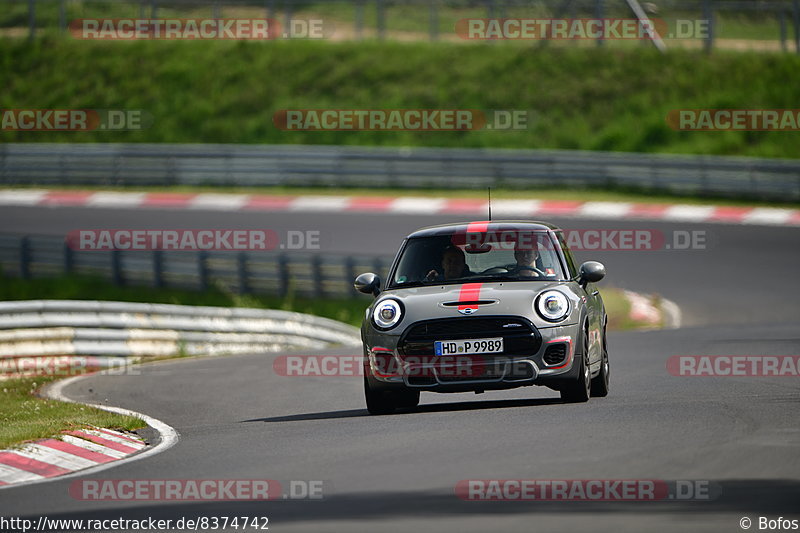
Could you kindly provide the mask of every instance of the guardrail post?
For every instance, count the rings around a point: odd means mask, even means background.
[[[27,237],[21,237],[20,242],[19,264],[20,270],[20,277],[24,279],[30,279],[30,239]]]
[[[64,274],[70,274],[72,273],[74,261],[73,252],[68,242],[65,242],[63,248],[63,268]]]
[[[238,289],[238,294],[245,294],[249,292],[248,282],[247,261],[247,256],[245,252],[240,252],[237,256],[237,267]]]
[[[66,15],[65,0],[60,0],[59,5],[59,27],[62,31],[66,29]]]
[[[120,286],[124,284],[123,275],[121,265],[121,252],[118,250],[111,250],[111,258],[112,280],[114,284]]]
[[[376,257],[373,261],[373,265],[374,273],[382,277],[383,263],[383,262],[380,257]],[[383,284],[383,288],[384,287],[386,286],[387,280],[382,280]]]
[[[153,250],[153,279],[155,288],[161,288],[164,286],[163,271],[163,252],[160,250]]]
[[[315,296],[320,298],[324,297],[324,284],[322,268],[322,259],[319,254],[315,254],[312,258],[311,264],[312,268],[312,275],[315,292]]]
[[[203,250],[199,251],[197,256],[198,276],[198,281],[200,289],[204,291],[208,289],[209,285],[208,265],[207,264],[208,255],[206,251]]]
[[[156,19],[158,10],[157,0],[151,0],[151,19]]]
[[[800,0],[793,0],[792,7],[792,12],[794,32],[795,46],[795,50],[797,54],[800,54]]]
[[[35,39],[36,27],[35,4],[36,0],[28,0],[28,4],[29,32],[29,41]]]
[[[356,39],[359,40],[363,38],[364,20],[364,0],[356,0],[355,9],[355,29]]]
[[[7,154],[8,148],[6,144],[0,144],[0,182],[4,183],[8,182],[7,161]]]
[[[275,13],[275,0],[268,0],[266,3],[267,18],[272,19],[274,19]]]
[[[287,297],[289,290],[290,278],[288,257],[285,253],[281,253],[278,257],[278,281],[279,279],[278,294],[282,297]]]
[[[438,17],[437,0],[429,0],[429,22],[430,26],[429,30],[430,34],[430,41],[438,41]]]
[[[782,9],[779,13],[779,23],[780,39],[782,53],[787,51],[787,45],[786,40],[787,36],[786,19],[785,13]]]
[[[218,19],[222,18],[221,15],[221,10],[219,0],[214,0],[212,8],[212,18],[214,19]]]
[[[379,40],[385,40],[385,9],[383,0],[376,0],[376,12],[377,22],[376,20],[377,28],[377,32]]]
[[[291,26],[292,24],[292,18],[293,14],[292,5],[290,1],[285,3],[285,19],[284,17],[285,22],[283,32],[287,35],[291,36],[293,30]]]
[[[713,40],[714,36],[713,25],[713,12],[710,0],[703,0],[703,15],[708,24],[707,26],[708,32],[704,40],[704,49],[706,53],[710,53],[713,47]]]
[[[345,266],[344,270],[345,274],[345,283],[349,288],[349,292],[353,298],[357,297],[358,293],[355,288],[353,283],[356,276],[355,269],[355,262],[353,257],[349,256],[345,258]]]
[[[595,18],[598,20],[602,20],[604,16],[604,7],[603,0],[595,0]],[[602,37],[602,30],[596,40],[596,45],[601,48],[604,44],[603,35]]]

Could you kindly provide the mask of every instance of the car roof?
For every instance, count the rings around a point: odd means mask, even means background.
[[[509,231],[546,231],[550,230],[557,231],[561,229],[552,224],[540,221],[518,220],[494,220],[492,221],[482,221],[453,223],[431,226],[422,228],[409,234],[407,238],[429,237],[455,234],[464,232]]]

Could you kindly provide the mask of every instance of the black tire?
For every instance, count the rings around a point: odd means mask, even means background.
[[[606,397],[609,392],[610,370],[606,338],[606,324],[604,324],[602,342],[602,356],[600,373],[592,379],[591,388],[591,397]]]
[[[396,397],[396,405],[400,408],[412,409],[417,407],[419,405],[420,397],[420,392],[417,390],[405,390],[391,393]]]
[[[364,380],[364,386],[365,398],[368,412],[372,415],[384,415],[393,413],[398,407],[393,400],[395,399],[386,391],[375,390],[370,386],[368,378],[365,375]]]
[[[563,386],[560,391],[561,400],[567,403],[578,403],[587,402],[590,396],[591,382],[590,369],[588,363],[588,354],[589,350],[588,341],[588,323],[582,334],[582,352],[579,357],[580,362],[579,375],[577,379]],[[578,353],[575,357],[578,358]]]

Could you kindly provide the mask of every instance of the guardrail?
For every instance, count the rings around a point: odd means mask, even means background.
[[[200,290],[216,287],[239,294],[256,293],[285,297],[290,294],[316,298],[331,298],[366,297],[357,293],[353,287],[353,279],[360,273],[370,271],[386,276],[391,258],[274,253],[268,252],[120,251],[77,251],[70,248],[63,237],[6,235],[0,234],[0,272],[24,278],[51,277],[64,274],[79,274],[103,277],[118,285],[128,285]]]
[[[0,302],[0,374],[17,374],[40,369],[54,371],[53,366],[65,365],[69,368],[94,366],[115,367],[146,357],[186,355],[212,355],[236,353],[273,352],[289,349],[318,349],[336,345],[360,345],[360,335],[357,328],[329,319],[287,311],[136,303],[63,300]],[[42,364],[41,357],[51,358],[46,364]],[[54,362],[53,357],[67,358]]]
[[[17,30],[8,33],[13,36],[27,36],[32,39],[38,30],[66,30],[70,21],[81,18],[102,17],[108,18],[135,17],[142,19],[173,18],[185,17],[187,12],[200,17],[223,18],[233,16],[268,17],[291,29],[293,20],[306,18],[313,15],[324,20],[333,19],[344,30],[336,34],[338,38],[361,39],[365,38],[392,39],[404,34],[432,41],[456,38],[455,25],[458,20],[465,17],[509,18],[520,17],[560,18],[565,16],[576,18],[633,17],[629,2],[602,0],[535,1],[531,0],[355,0],[319,0],[312,2],[301,0],[90,0],[79,2],[64,0],[9,0],[8,14],[0,18],[0,27]],[[705,0],[660,0],[656,2],[642,2],[641,11],[654,18],[697,20],[708,21],[708,32],[691,37],[702,42],[705,50],[711,50],[725,21],[717,20],[723,17],[757,17],[766,21],[750,38],[754,41],[771,38],[780,41],[780,50],[789,51],[788,41],[793,41],[795,51],[800,54],[800,8],[796,0],[781,1]],[[597,46],[608,45],[608,39],[596,39]]]
[[[660,155],[591,151],[356,147],[336,146],[278,145],[81,144],[11,143],[0,145],[0,185],[22,185],[161,186],[165,185],[208,186],[320,186],[386,188],[445,188],[460,189],[492,186],[516,189],[543,187],[595,186],[629,188],[678,194],[758,198],[779,201],[797,201],[800,197],[800,160],[768,159],[737,157]]]

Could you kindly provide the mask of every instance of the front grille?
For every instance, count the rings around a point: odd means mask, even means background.
[[[565,362],[567,355],[567,345],[564,343],[559,343],[548,346],[543,357],[544,362],[548,365],[555,365]]]
[[[430,356],[434,354],[433,342],[439,340],[459,340],[464,339],[504,337],[504,354],[487,354],[483,357],[495,355],[531,355],[537,352],[541,344],[541,336],[536,328],[528,321],[520,317],[494,316],[496,317],[466,317],[439,319],[418,322],[408,328],[398,343],[398,352],[400,356]]]
[[[448,372],[445,368],[437,372],[439,380],[443,383],[450,383],[466,381],[487,381],[498,380],[502,378],[504,374],[504,364],[478,364],[468,369],[464,372],[452,371]]]

